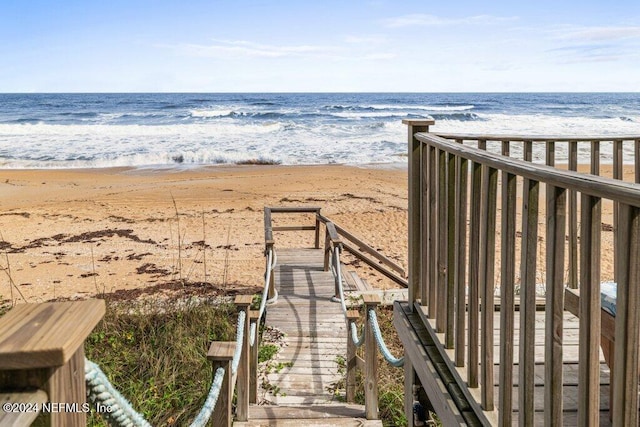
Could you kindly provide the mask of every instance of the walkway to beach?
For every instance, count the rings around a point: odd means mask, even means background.
[[[347,341],[346,324],[340,303],[331,301],[334,291],[334,278],[332,272],[323,270],[323,249],[280,249],[278,253],[278,264],[275,270],[275,283],[279,294],[277,303],[267,309],[266,326],[283,333],[283,346],[277,355],[269,362],[271,373],[266,374],[266,380],[259,384],[258,401],[267,404],[251,406],[249,410],[249,422],[234,425],[268,425],[276,420],[279,425],[306,425],[320,422],[324,425],[357,426],[379,426],[381,421],[366,421],[364,405],[344,404],[344,396],[338,397],[333,391],[333,385],[344,378],[344,361],[346,357]]]

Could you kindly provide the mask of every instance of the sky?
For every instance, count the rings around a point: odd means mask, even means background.
[[[0,5],[0,92],[437,92],[640,91],[640,0],[557,0],[463,1],[341,0],[337,1],[159,0],[1,0]]]

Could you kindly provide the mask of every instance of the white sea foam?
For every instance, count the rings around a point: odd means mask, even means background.
[[[610,103],[596,106],[578,101],[564,109],[554,107],[563,103],[561,95],[532,107],[528,96],[512,96],[524,104],[510,110],[507,101],[472,94],[464,96],[421,96],[393,97],[370,95],[323,96],[322,100],[315,102],[313,96],[290,95],[254,96],[247,101],[243,95],[205,96],[197,99],[187,95],[167,95],[163,103],[156,103],[162,98],[153,96],[140,100],[133,95],[113,95],[112,104],[90,110],[81,106],[62,103],[46,114],[36,108],[21,110],[3,116],[0,109],[0,168],[49,168],[172,165],[181,167],[205,164],[236,163],[257,160],[285,164],[396,164],[406,160],[406,126],[401,123],[404,117],[437,117],[433,131],[478,134],[579,135],[627,134],[640,135],[640,115],[638,108]],[[125,107],[118,107],[120,99],[133,101]],[[535,155],[540,158],[542,151],[536,148]],[[80,96],[69,101],[83,101]],[[602,151],[606,154],[609,149],[604,145]],[[560,152],[558,162],[564,157]]]
[[[191,110],[190,113],[192,117],[207,118],[220,117],[224,117],[232,115],[235,111],[228,109],[213,109],[207,110],[198,109],[194,110]]]

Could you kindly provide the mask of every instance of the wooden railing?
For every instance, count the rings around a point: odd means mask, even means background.
[[[224,369],[224,376],[218,399],[211,417],[212,425],[219,426],[231,427],[234,419],[232,412],[234,392],[236,396],[236,410],[235,417],[237,421],[247,421],[249,417],[249,404],[255,401],[256,383],[252,383],[252,374],[257,368],[257,345],[254,346],[256,350],[256,358],[252,357],[253,352],[250,343],[250,329],[251,313],[250,306],[253,299],[253,295],[237,295],[234,302],[239,314],[243,312],[244,316],[238,316],[238,322],[243,321],[243,325],[239,325],[238,331],[242,330],[242,336],[236,336],[237,341],[216,341],[212,342],[208,351],[207,357],[212,363],[214,376],[219,367]],[[238,366],[234,376],[233,374],[232,363],[235,354],[239,354]],[[236,352],[240,346],[240,353]]]
[[[577,171],[580,163],[587,167],[590,174],[602,176],[601,164],[612,164],[610,177],[623,181],[625,164],[632,165],[634,172],[634,181],[640,184],[640,135],[579,136],[527,136],[505,135],[485,135],[454,133],[437,133],[438,136],[464,144],[470,145],[499,154],[515,158],[519,157],[527,161],[539,161],[551,166],[561,164],[569,170]],[[578,202],[576,190],[569,190],[567,207],[568,221],[567,237],[569,242],[568,249],[568,276],[567,283],[570,288],[577,288],[579,275],[578,264]],[[538,153],[545,153],[538,158],[534,159],[533,146],[545,148]],[[613,220],[613,229],[617,228],[618,215],[616,205]]]
[[[626,157],[634,156],[635,181],[640,181],[639,153],[640,136],[567,138],[563,137],[523,137],[492,135],[437,135],[427,132],[433,121],[406,120],[409,131],[409,310],[419,313],[425,327],[439,343],[440,352],[460,388],[483,423],[495,423],[506,426],[512,424],[514,360],[518,367],[518,413],[520,425],[534,425],[534,363],[536,292],[536,274],[542,271],[546,288],[544,425],[563,425],[562,388],[564,291],[566,285],[580,288],[580,321],[578,405],[579,425],[596,425],[599,421],[599,375],[601,248],[601,208],[606,201],[614,206],[614,276],[618,286],[617,301],[614,384],[612,410],[614,425],[638,425],[638,358],[640,317],[640,185],[622,181],[623,145],[633,144]],[[405,355],[411,359],[405,374],[408,393],[417,375],[431,375],[412,347],[419,344],[405,340]],[[602,153],[600,149],[605,141],[612,141],[613,178],[599,176]],[[588,154],[590,173],[577,173],[579,146],[590,142]],[[500,336],[494,337],[494,312],[480,307],[492,307],[496,290],[500,293]],[[517,272],[519,276],[520,293],[519,302],[520,320],[519,343],[514,342]],[[556,150],[563,143],[567,144],[568,168],[554,167]],[[496,337],[500,343],[499,383],[494,384],[494,341]],[[459,423],[461,419],[441,406],[443,424]],[[533,163],[534,146],[545,144],[543,162]],[[546,242],[545,261],[538,260],[539,240]],[[521,144],[522,160],[511,157],[515,142]],[[565,246],[568,239],[569,259],[565,264]],[[517,194],[522,198],[521,208],[517,207]],[[546,200],[539,202],[542,189]],[[540,222],[547,224],[540,234]],[[520,351],[514,355],[516,344]]]
[[[342,286],[340,253],[344,249],[399,285],[406,287],[405,270],[399,265],[374,249],[359,238],[320,213],[320,207],[265,207],[265,254],[274,249],[275,245],[273,231],[315,231],[315,248],[319,249],[320,239],[320,224],[324,224],[324,271],[333,271],[335,279],[335,289],[333,299],[342,304],[347,326],[346,395],[346,403],[353,403],[355,399],[355,386],[356,371],[360,370],[363,374],[365,383],[365,417],[370,420],[378,420],[378,374],[377,361],[378,343],[375,336],[371,315],[382,300],[377,294],[362,294],[365,313],[363,321],[362,334],[358,337],[356,325],[360,316],[358,310],[352,310],[347,307]],[[315,226],[303,225],[273,227],[272,222],[272,213],[315,214]],[[356,348],[364,344],[364,359],[357,355]]]
[[[87,388],[85,378],[85,362],[84,341],[105,313],[105,303],[102,299],[81,301],[17,305],[0,319],[0,404],[0,425],[22,426],[29,425],[39,416],[43,416],[43,424],[53,426],[85,426],[87,413],[91,410],[101,413],[110,413],[113,409],[107,401],[122,409],[118,400],[106,400],[104,406],[98,401],[94,407],[87,401]],[[212,414],[212,424],[218,426],[231,426],[233,421],[231,410],[234,390],[237,396],[236,419],[247,421],[250,396],[249,318],[252,295],[240,295],[234,300],[239,312],[243,312],[243,334],[239,342],[212,342],[207,358],[213,362],[214,375],[221,366],[225,370],[218,398]],[[235,354],[239,355],[236,375],[232,375],[232,360]],[[105,387],[99,393],[109,393]]]
[[[105,314],[105,303],[101,300],[83,301],[17,305],[0,319],[0,399],[4,407],[0,410],[0,425],[30,425],[39,413],[44,414],[44,425],[59,426],[86,426],[86,413],[89,409],[86,402],[84,341]]]
[[[406,274],[405,269],[394,261],[383,255],[366,243],[361,239],[337,224],[325,216],[318,214],[317,219],[325,224],[332,223],[336,233],[339,237],[341,241],[342,247],[357,258],[376,270],[397,284],[403,287],[407,288]]]

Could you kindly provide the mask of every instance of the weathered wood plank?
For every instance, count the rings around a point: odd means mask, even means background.
[[[493,321],[494,317],[493,305],[495,288],[494,274],[497,196],[497,180],[498,170],[491,168],[483,168],[482,187],[483,199],[480,226],[480,234],[479,285],[482,301],[482,331],[481,338],[482,360],[481,364],[482,392],[482,406],[484,410],[490,411],[494,409],[493,371],[494,357],[493,347],[494,331]]]
[[[430,318],[436,318],[437,314],[437,302],[438,296],[437,277],[437,260],[438,246],[437,234],[438,230],[437,225],[437,210],[433,209],[437,202],[437,150],[433,147],[427,147],[429,167],[429,192],[428,201],[430,213],[428,217],[429,221],[428,225],[429,229],[428,233],[429,239],[428,257],[423,262],[428,264],[427,270],[428,290],[428,314]]]
[[[420,175],[421,181],[420,199],[418,203],[421,210],[420,217],[420,238],[414,241],[419,244],[419,248],[415,249],[416,256],[418,256],[419,270],[416,275],[419,285],[416,296],[419,299],[422,306],[430,306],[429,298],[431,294],[430,288],[431,284],[430,267],[431,269],[430,256],[431,247],[430,242],[430,235],[431,231],[430,224],[431,209],[428,205],[430,197],[430,186],[434,184],[430,179],[431,173],[431,164],[429,158],[431,149],[421,144],[422,157],[421,166],[422,170]],[[412,304],[415,300],[408,299]],[[409,236],[409,239],[415,239],[415,237]],[[415,229],[414,233],[419,231]]]
[[[616,264],[618,275],[617,301],[614,366],[613,421],[614,425],[638,425],[638,353],[640,326],[640,290],[638,286],[640,282],[640,268],[637,263],[640,258],[640,208],[622,204],[620,208],[620,228],[618,238],[618,258]]]
[[[545,395],[545,425],[562,425],[563,419],[563,380],[562,376],[563,366],[563,357],[564,267],[565,232],[566,218],[566,190],[558,187],[547,186],[547,229],[546,236],[548,244],[546,246],[546,278],[547,288],[546,327],[545,378],[548,389]]]
[[[481,176],[482,166],[478,163],[473,162],[471,166],[472,171],[470,189],[471,187],[471,203],[469,243],[469,271],[468,320],[469,324],[468,333],[468,338],[467,365],[469,368],[469,375],[468,377],[469,387],[477,388],[479,383],[478,374],[479,352],[479,286],[478,282],[479,276],[480,228],[481,196]]]
[[[448,275],[447,268],[447,261],[448,243],[447,239],[448,229],[447,176],[447,153],[442,150],[438,152],[437,165],[438,170],[437,183],[437,262],[437,290],[436,325],[437,333],[445,332],[445,328],[448,321],[449,314],[447,310],[448,291],[447,280]]]
[[[569,240],[568,247],[568,267],[569,269],[568,284],[571,289],[578,289],[578,237],[577,202],[577,192],[574,190],[569,190],[568,219],[568,236]],[[577,142],[571,142],[569,145],[568,169],[572,171],[577,171]]]
[[[514,300],[515,288],[515,257],[516,201],[517,183],[515,175],[503,172],[501,181],[502,189],[501,242],[501,280],[500,341],[504,344],[500,346],[499,355],[500,362],[498,384],[510,384],[514,382],[513,370],[514,348],[514,321],[515,305]],[[512,425],[513,390],[509,387],[499,387],[499,405],[502,409],[499,413],[499,425],[504,427]],[[503,141],[503,155],[509,155],[509,141]]]
[[[455,314],[456,286],[455,280],[456,272],[455,260],[457,252],[456,227],[456,209],[455,205],[456,189],[455,184],[457,175],[456,168],[457,160],[455,156],[447,154],[447,184],[446,188],[447,192],[447,232],[446,237],[447,241],[446,248],[446,289],[446,312],[448,313],[445,326],[445,347],[450,349],[454,348],[455,336],[455,326],[456,318]]]
[[[278,263],[274,274],[279,294],[278,303],[267,308],[266,325],[275,328],[284,333],[284,345],[273,359],[274,363],[283,363],[283,367],[264,378],[283,396],[275,395],[266,390],[261,393],[272,403],[286,402],[307,403],[327,403],[335,399],[328,387],[337,381],[339,375],[338,356],[345,356],[347,347],[347,329],[345,319],[340,304],[329,300],[334,293],[335,282],[332,273],[323,271],[323,249],[300,250],[296,249],[281,249],[278,253]]]
[[[46,393],[42,389],[29,392],[0,393],[0,403],[4,407],[0,412],[0,425],[5,426],[28,426],[36,419],[41,411],[42,405],[49,400]],[[31,411],[5,411],[4,404],[17,405],[26,404],[30,408],[36,409]]]
[[[456,266],[454,279],[455,281],[456,303],[455,312],[456,310],[455,322],[456,320],[455,362],[456,366],[463,366],[465,358],[465,349],[466,337],[465,333],[466,311],[466,271],[467,209],[467,180],[469,171],[468,166],[468,161],[457,156],[456,161],[457,174],[456,175],[456,197],[455,202],[457,222],[455,233],[456,246],[455,261]]]
[[[4,369],[30,369],[63,365],[70,359],[105,313],[105,304],[103,300],[88,300],[79,302],[64,302],[18,305],[12,309],[0,319],[0,365]]]
[[[537,239],[539,192],[539,183],[525,178],[523,185],[522,232],[521,279],[521,295],[524,295],[524,300],[521,299],[520,316],[519,380],[521,385],[519,391],[519,407],[523,408],[524,416],[519,418],[520,425],[531,425],[533,421],[534,395],[534,376],[535,318],[535,296],[537,253]],[[525,156],[530,158],[530,154],[525,147]]]
[[[581,200],[580,272],[580,307],[579,311],[580,325],[580,340],[581,380],[578,399],[580,403],[579,419],[581,425],[596,425],[599,418],[599,393],[598,389],[600,334],[600,325],[601,321],[600,310],[600,245],[601,223],[601,203],[600,199],[583,194]]]

